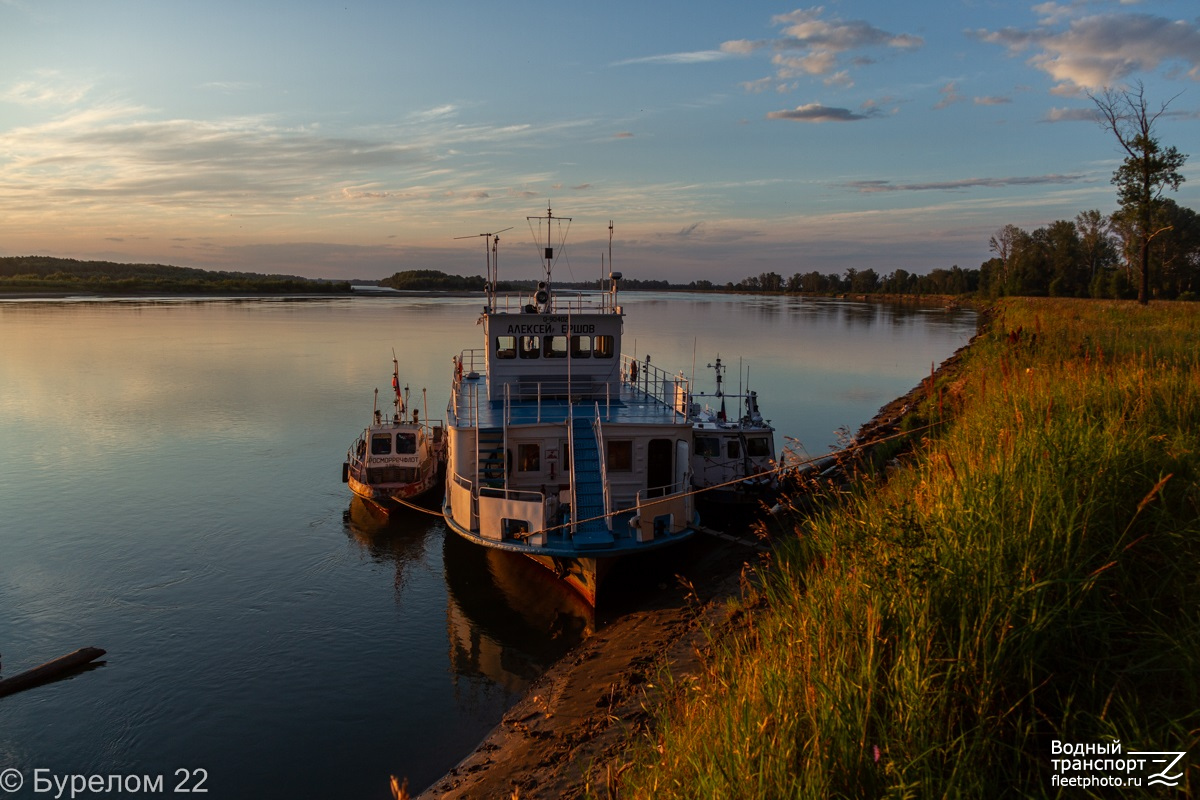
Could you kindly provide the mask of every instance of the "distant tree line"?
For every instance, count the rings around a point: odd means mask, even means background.
[[[104,294],[178,293],[183,294],[206,293],[257,293],[280,294],[309,293],[349,293],[350,283],[315,280],[294,276],[208,270],[153,264],[125,264],[103,261],[83,261],[43,256],[0,257],[0,292],[91,292]]]
[[[379,285],[398,290],[421,291],[484,291],[486,284],[485,278],[478,276],[467,276],[451,275],[435,270],[410,270],[396,273],[389,277],[379,281]]]
[[[885,293],[890,294],[934,295],[975,293],[979,288],[980,270],[962,269],[956,265],[948,269],[936,268],[924,275],[917,275],[900,268],[882,276],[875,270],[850,268],[840,275],[833,273],[823,274],[817,271],[798,273],[786,278],[772,271],[744,278],[740,281],[721,284],[706,280],[694,281],[685,288],[700,291],[739,291],[769,293],[821,294],[825,295]]]
[[[873,269],[848,269],[840,275],[814,272],[794,274],[788,279],[772,271],[721,285],[707,280],[690,283],[689,289],[776,293],[949,295],[974,294],[992,298],[1007,295],[1052,296],[1133,299],[1138,298],[1142,248],[1137,221],[1123,208],[1107,216],[1096,210],[1083,211],[1073,220],[1059,220],[1030,232],[1011,224],[1003,226],[988,242],[994,256],[976,269],[937,269],[919,276],[900,268],[882,276]],[[1200,300],[1200,215],[1165,198],[1157,203],[1150,223],[1156,233],[1147,246],[1148,292],[1155,299]]]
[[[981,291],[990,296],[1011,295],[1037,295],[1132,299],[1139,297],[1143,250],[1145,246],[1146,295],[1160,299],[1196,299],[1200,291],[1200,215],[1166,198],[1155,205],[1151,219],[1158,233],[1146,244],[1140,239],[1140,223],[1124,208],[1107,217],[1094,210],[1080,213],[1074,221],[1060,220],[1030,233],[1010,224],[1002,227],[990,241],[990,248],[996,255],[981,266]]]

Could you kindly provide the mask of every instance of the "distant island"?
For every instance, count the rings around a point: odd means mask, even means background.
[[[285,275],[267,275],[245,272],[216,271],[154,264],[125,264],[103,261],[84,261],[43,256],[0,257],[0,295],[19,294],[92,293],[106,295],[191,294],[347,294],[352,290],[350,281],[317,280]]]

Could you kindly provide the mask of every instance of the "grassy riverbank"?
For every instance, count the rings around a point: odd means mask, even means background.
[[[686,680],[662,679],[663,704],[648,739],[634,748],[619,772],[622,797],[950,797],[1053,796],[1062,792],[1052,781],[1053,741],[1093,746],[1120,740],[1122,751],[1190,751],[1171,773],[1183,772],[1183,795],[1200,787],[1200,314],[1195,305],[1016,299],[999,304],[986,331],[966,353],[959,376],[930,392],[918,419],[942,424],[925,431],[904,464],[807,514],[794,510],[769,524],[786,532],[767,578],[729,610],[733,628],[715,637],[703,670]]]

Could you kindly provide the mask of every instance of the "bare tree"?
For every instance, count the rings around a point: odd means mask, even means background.
[[[1143,86],[1139,81],[1133,89],[1105,89],[1099,96],[1087,93],[1100,112],[1102,126],[1113,133],[1127,155],[1122,166],[1115,171],[1111,182],[1118,187],[1118,196],[1121,206],[1135,222],[1140,261],[1139,303],[1146,304],[1149,298],[1149,261],[1151,240],[1170,227],[1154,230],[1154,212],[1166,187],[1176,191],[1185,178],[1178,172],[1188,157],[1173,147],[1163,149],[1154,135],[1154,125],[1166,111],[1170,101],[1163,104],[1157,112],[1149,112]]]
[[[999,230],[989,239],[989,249],[996,253],[1001,262],[1001,285],[1007,288],[1009,273],[1009,260],[1014,253],[1020,240],[1025,234],[1021,229],[1009,223]]]

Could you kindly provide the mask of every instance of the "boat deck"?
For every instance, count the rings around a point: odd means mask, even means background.
[[[673,406],[676,391],[681,385],[676,378],[657,370],[650,370],[645,379],[632,383],[626,379],[629,370],[624,370],[620,381],[613,384],[602,384],[599,391],[569,392],[546,392],[543,397],[536,387],[529,388],[519,396],[511,396],[506,400],[489,400],[488,378],[482,373],[468,373],[455,383],[447,413],[449,424],[458,427],[500,428],[505,425],[564,424],[574,408],[574,417],[583,413],[592,418],[597,412],[603,422],[634,424],[690,424],[687,416]]]

